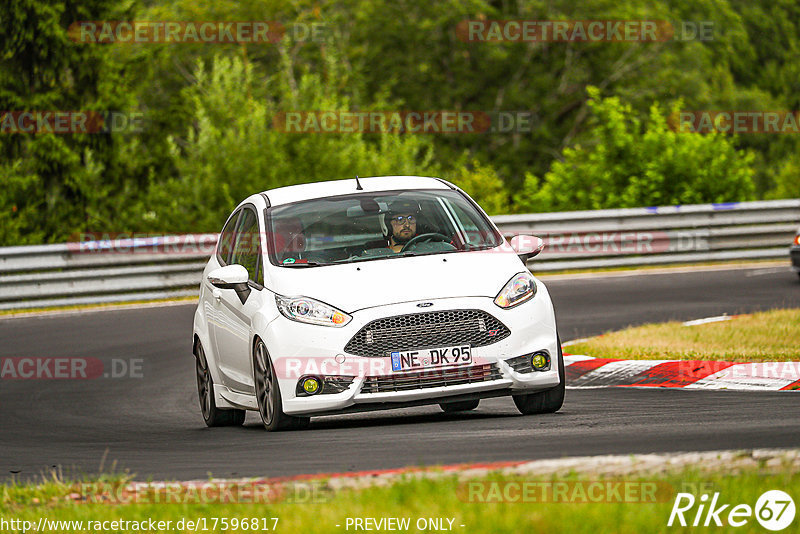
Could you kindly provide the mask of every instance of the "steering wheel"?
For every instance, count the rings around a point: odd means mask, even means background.
[[[434,241],[445,242],[449,244],[451,242],[451,238],[439,233],[427,233],[425,234],[421,234],[411,239],[402,247],[401,252],[405,251],[411,246],[421,242],[429,242]]]

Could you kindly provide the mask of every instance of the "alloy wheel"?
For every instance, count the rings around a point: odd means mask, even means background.
[[[274,416],[275,408],[273,394],[273,378],[272,367],[266,352],[266,348],[263,342],[259,341],[256,348],[254,360],[255,374],[255,386],[259,409],[263,421],[265,425],[271,425]]]

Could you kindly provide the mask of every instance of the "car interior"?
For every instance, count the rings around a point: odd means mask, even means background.
[[[289,216],[272,218],[271,260],[275,265],[322,264],[356,261],[397,256],[389,247],[384,217],[389,211],[389,206],[398,196],[376,198],[364,197],[359,199],[351,197],[337,205],[336,199],[331,199],[318,210],[311,209]],[[452,214],[446,213],[439,199],[432,198],[415,198],[421,209],[416,215],[416,235],[403,252],[417,255],[479,248],[492,240],[481,234],[465,213],[461,212],[456,214],[464,227],[460,231],[454,226]],[[460,211],[459,207],[449,206],[452,210]]]

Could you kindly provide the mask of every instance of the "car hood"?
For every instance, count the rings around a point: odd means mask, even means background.
[[[492,248],[492,250],[373,260],[346,264],[316,267],[271,267],[269,275],[268,287],[277,293],[287,296],[304,296],[319,300],[350,313],[366,308],[412,301],[471,296],[481,296],[494,298],[512,276],[526,269],[515,253]]]

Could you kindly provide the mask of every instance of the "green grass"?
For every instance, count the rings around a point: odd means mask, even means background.
[[[198,296],[189,296],[185,297],[172,297],[164,299],[135,300],[120,302],[103,303],[61,306],[40,307],[12,310],[0,310],[0,317],[5,316],[25,315],[52,312],[75,311],[79,310],[84,311],[103,309],[123,308],[138,305],[178,302],[189,302],[198,300]]]
[[[624,273],[641,271],[666,272],[690,269],[707,270],[730,268],[759,268],[789,266],[788,260],[763,259],[724,261],[713,261],[690,263],[668,263],[655,265],[625,266],[585,268],[548,271],[537,271],[535,267],[535,258],[533,271],[534,275],[545,280],[550,276],[556,276],[576,274],[583,274]]]
[[[347,517],[410,517],[413,522],[409,532],[418,532],[413,523],[419,518],[453,518],[454,532],[473,533],[508,533],[547,532],[588,533],[609,532],[632,533],[673,531],[682,532],[688,529],[666,526],[677,492],[683,491],[696,494],[720,492],[720,503],[755,505],[758,496],[767,490],[780,489],[794,496],[797,503],[800,493],[800,475],[796,466],[787,465],[755,468],[736,473],[726,472],[702,473],[691,468],[666,476],[645,476],[603,479],[609,481],[632,481],[657,482],[661,489],[654,494],[657,502],[568,502],[532,502],[494,503],[468,502],[467,482],[458,480],[453,476],[436,479],[406,479],[390,486],[326,493],[322,502],[281,502],[262,504],[120,504],[74,501],[69,495],[75,488],[56,481],[34,486],[20,485],[1,487],[0,516],[37,522],[41,516],[53,520],[160,520],[176,522],[182,518],[192,519],[205,518],[210,532],[212,518],[279,518],[277,531],[286,533],[317,532],[349,532],[345,528]],[[472,481],[501,483],[542,481],[587,483],[602,480],[600,476],[585,477],[574,474],[568,477],[546,478],[492,475]],[[735,529],[715,527],[713,532],[765,532],[752,517],[746,526]],[[784,532],[798,532],[799,518]]]
[[[582,354],[598,357],[630,359],[668,359],[746,361],[800,361],[800,309],[788,309],[763,312],[735,317],[730,320],[685,327],[681,322],[649,324],[609,333],[567,346],[567,353]]]

